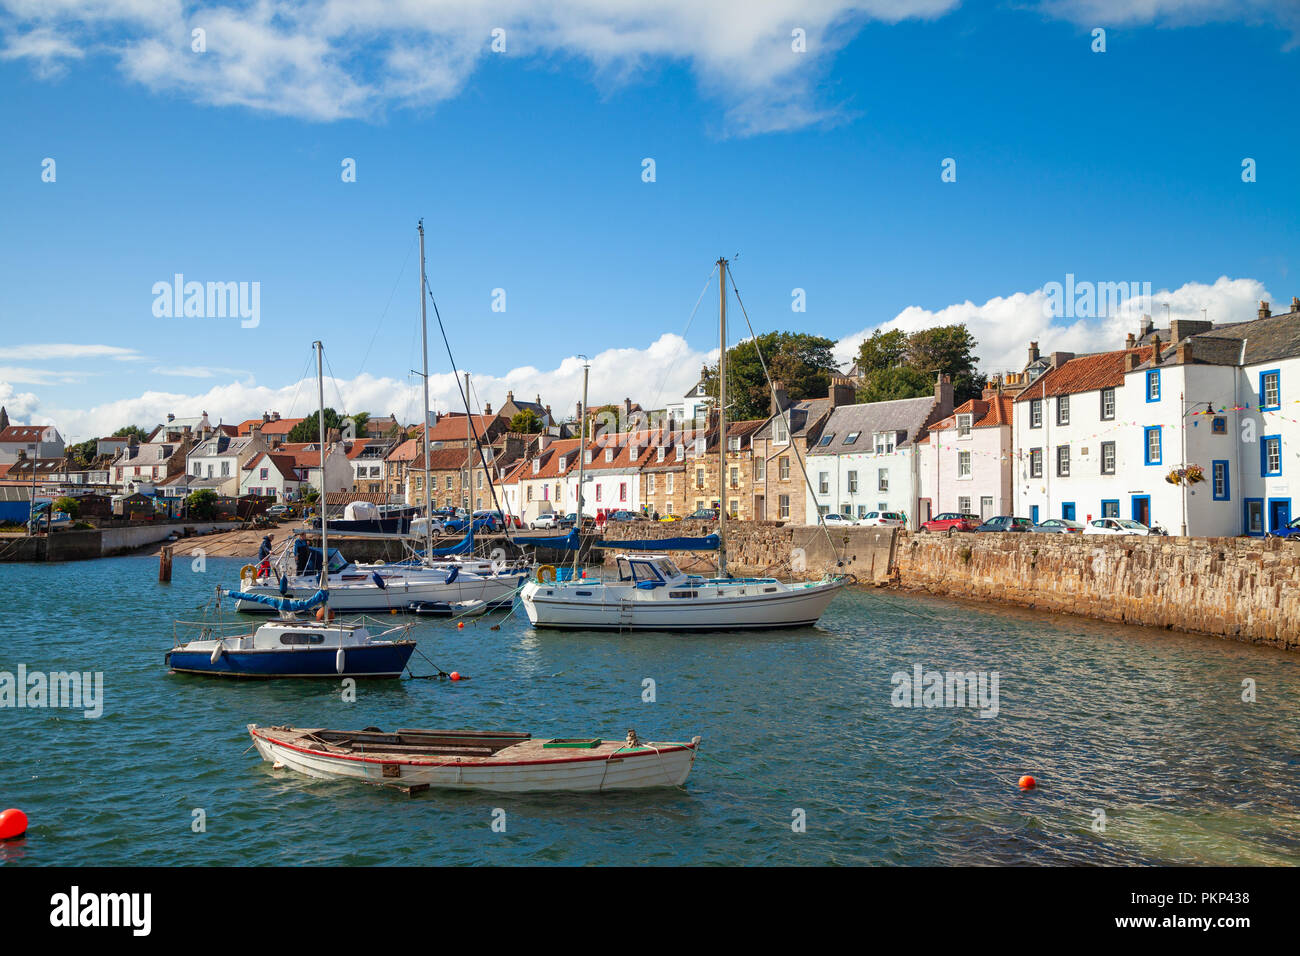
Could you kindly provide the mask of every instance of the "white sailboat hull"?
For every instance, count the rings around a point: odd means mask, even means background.
[[[648,591],[622,587],[542,584],[534,581],[524,586],[520,599],[534,627],[621,630],[724,630],[781,628],[814,625],[844,582],[838,581],[789,586],[767,581],[727,583],[689,588],[699,596],[691,598],[674,598],[668,595],[681,587]]]
[[[365,612],[401,610],[414,602],[446,602],[483,601],[490,603],[509,601],[526,578],[524,574],[479,576],[468,574],[459,575],[452,583],[420,577],[388,579],[383,589],[370,580],[347,583],[329,582],[329,607],[336,612]],[[273,597],[310,598],[319,587],[318,583],[291,585],[284,596],[275,584],[257,584],[243,588],[246,592]],[[238,600],[236,610],[251,613],[273,613],[273,609],[257,602]]]
[[[389,754],[328,754],[276,738],[275,730],[248,726],[258,752],[266,762],[319,779],[352,780],[407,789],[435,788],[503,792],[585,792],[682,786],[692,768],[698,743],[646,743],[631,751],[609,742],[592,752],[531,749],[525,758],[503,754],[486,759],[448,757],[399,759]]]

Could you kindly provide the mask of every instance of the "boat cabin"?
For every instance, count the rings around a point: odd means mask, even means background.
[[[682,577],[683,573],[667,555],[635,555],[619,554],[616,560],[619,581],[631,583],[640,588],[649,589],[663,586]]]

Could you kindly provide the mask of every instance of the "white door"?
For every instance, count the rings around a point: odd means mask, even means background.
[[[990,496],[981,496],[980,512],[981,520],[986,520],[994,516],[994,499]]]

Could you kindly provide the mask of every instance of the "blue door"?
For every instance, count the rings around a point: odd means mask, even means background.
[[[1270,499],[1268,503],[1269,530],[1275,532],[1284,527],[1290,520],[1290,499]]]
[[[1068,520],[1074,520],[1076,516],[1076,507],[1074,502],[1067,502],[1062,504],[1062,518]]]
[[[1132,498],[1132,519],[1144,525],[1150,526],[1150,495],[1134,495]]]
[[[1037,525],[1039,522],[1039,506],[1033,505],[1030,510],[1030,517],[1033,524]]]

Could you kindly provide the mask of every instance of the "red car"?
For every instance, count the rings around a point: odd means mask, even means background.
[[[921,525],[921,531],[928,532],[940,532],[949,533],[954,531],[973,532],[980,523],[980,519],[976,515],[957,513],[942,513]]]

